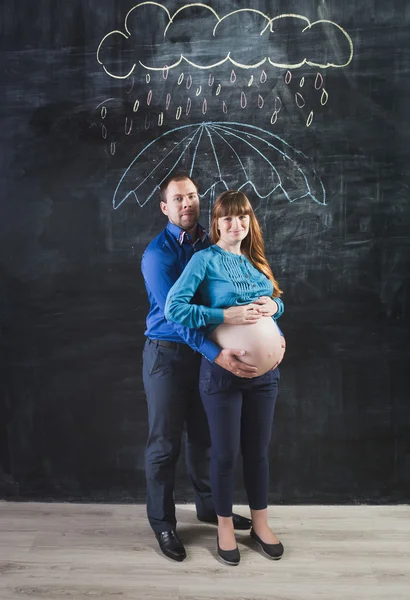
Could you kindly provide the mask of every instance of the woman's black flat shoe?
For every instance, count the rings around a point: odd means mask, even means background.
[[[238,547],[232,550],[222,550],[219,545],[219,538],[217,538],[217,551],[220,558],[227,564],[231,566],[237,566],[240,561],[240,553]]]
[[[264,555],[268,557],[269,559],[278,560],[283,556],[284,550],[282,543],[274,544],[268,544],[263,542],[255,532],[253,527],[250,532],[250,535],[255,542],[259,545]]]

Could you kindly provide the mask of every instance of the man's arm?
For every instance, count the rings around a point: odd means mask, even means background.
[[[147,249],[143,256],[141,264],[141,268],[147,290],[153,297],[160,310],[164,314],[167,295],[169,291],[178,278],[178,274],[174,262],[174,257],[171,255],[167,255],[165,251]],[[206,337],[203,332],[196,329],[191,329],[175,323],[169,323],[186,344],[187,343],[194,350],[199,352],[212,362],[221,351],[220,347]]]
[[[252,378],[257,374],[257,369],[240,361],[237,357],[244,354],[244,351],[232,349],[223,349],[205,336],[203,332],[196,329],[185,327],[176,323],[170,323],[176,332],[193,350],[198,351],[206,357],[210,362],[214,362],[223,368],[241,377]],[[160,310],[164,313],[167,294],[178,278],[173,257],[162,252],[149,250],[144,253],[142,261],[141,268],[147,289],[154,299]]]

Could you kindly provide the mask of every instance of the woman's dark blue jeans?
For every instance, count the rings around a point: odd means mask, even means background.
[[[211,438],[211,460],[210,473],[212,493],[216,513],[220,516],[229,517],[232,512],[235,465],[240,448],[242,454],[244,482],[250,508],[254,510],[266,509],[268,502],[269,464],[268,451],[280,376],[278,368],[263,375],[252,379],[240,378],[202,357],[200,376],[200,393],[207,415]]]

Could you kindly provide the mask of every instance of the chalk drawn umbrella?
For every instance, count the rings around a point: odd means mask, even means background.
[[[301,152],[293,148],[285,141],[273,133],[248,124],[232,122],[204,122],[191,125],[184,125],[173,129],[161,135],[143,148],[127,168],[116,188],[113,199],[113,208],[118,209],[127,199],[133,199],[142,207],[153,197],[162,181],[172,172],[183,171],[199,181],[202,199],[209,194],[211,207],[216,193],[228,189],[242,189],[249,185],[260,199],[266,198],[272,194],[280,195],[289,202],[300,200],[311,200],[320,204],[326,204],[325,189],[308,158]]]

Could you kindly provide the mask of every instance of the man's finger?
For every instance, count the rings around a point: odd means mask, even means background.
[[[242,356],[245,354],[245,350],[239,349],[225,349],[233,356]]]
[[[239,371],[237,370],[242,371],[250,373],[257,373],[257,367],[252,366],[244,363],[236,363],[231,365],[234,372]]]
[[[232,373],[238,377],[245,378],[253,378],[257,375],[254,373],[250,373],[246,371],[241,370],[237,370]]]

